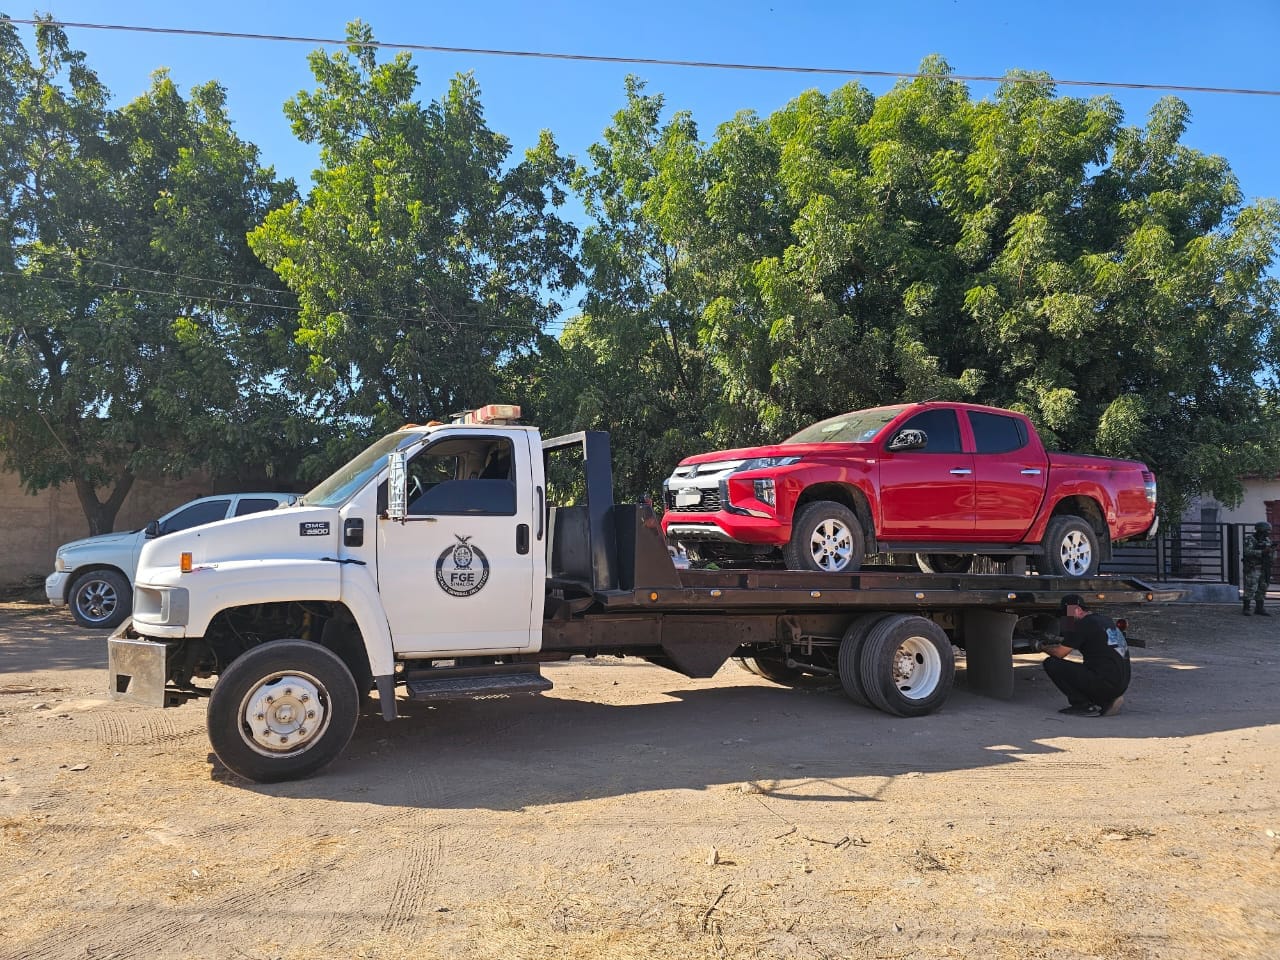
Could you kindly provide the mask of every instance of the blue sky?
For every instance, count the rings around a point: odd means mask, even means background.
[[[1280,0],[1247,0],[1215,4],[1185,0],[1058,3],[1051,0],[898,0],[827,2],[744,0],[732,3],[656,0],[641,5],[561,0],[483,2],[291,0],[176,4],[169,0],[47,0],[31,9],[0,0],[0,11],[28,18],[34,8],[63,20],[340,38],[349,19],[364,18],[381,41],[635,57],[913,71],[926,54],[941,53],[959,75],[1000,74],[1012,68],[1044,70],[1059,78],[1280,89]],[[553,131],[563,150],[581,159],[623,101],[623,77],[637,72],[671,109],[689,109],[706,140],[720,123],[742,108],[768,114],[808,88],[835,89],[849,78],[657,66],[637,67],[516,58],[415,53],[422,99],[438,98],[455,72],[473,70],[481,87],[488,121],[522,152],[544,127]],[[74,29],[68,34],[121,103],[144,91],[155,68],[167,67],[182,88],[214,78],[227,87],[231,114],[240,135],[260,145],[265,160],[306,188],[316,154],[293,138],[281,105],[299,90],[314,86],[305,59],[313,44],[167,36]],[[1187,144],[1228,158],[1248,197],[1280,197],[1280,97],[1181,94],[1193,111]],[[1063,87],[1071,95],[1111,94],[1121,103],[1129,123],[1142,123],[1158,92]],[[862,81],[876,94],[892,86],[891,79]],[[972,83],[972,96],[990,95],[994,84]]]

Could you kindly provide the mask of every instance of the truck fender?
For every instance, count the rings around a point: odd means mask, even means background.
[[[1051,503],[1047,497],[1042,503],[1041,511],[1030,529],[1024,537],[1024,543],[1038,543],[1042,541],[1049,523],[1057,513],[1058,507],[1066,500],[1073,498],[1081,498],[1093,501],[1108,529],[1108,535],[1100,537],[1100,541],[1109,544],[1111,540],[1110,534],[1115,518],[1115,508],[1107,491],[1098,485],[1081,482],[1075,482],[1054,491]],[[1073,509],[1071,513],[1079,515]]]
[[[368,657],[372,674],[375,679],[392,675],[394,671],[394,653],[389,625],[382,607],[380,595],[370,570],[367,566],[350,563],[343,565],[341,583],[342,600],[350,611],[362,636]]]

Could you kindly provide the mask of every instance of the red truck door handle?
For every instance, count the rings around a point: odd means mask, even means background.
[[[968,468],[954,468],[949,471],[951,475],[969,475],[972,473],[972,469]]]
[[[1021,475],[1028,476],[1036,476],[1040,475],[1042,471],[1038,468],[1027,468],[1021,470]]]

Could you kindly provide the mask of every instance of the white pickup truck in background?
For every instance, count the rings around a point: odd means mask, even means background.
[[[295,494],[273,492],[216,495],[197,499],[182,505],[139,530],[111,533],[75,540],[60,546],[56,552],[54,570],[45,580],[46,596],[54,606],[68,605],[75,620],[82,626],[93,628],[112,628],[122,623],[132,610],[132,587],[142,546],[149,539],[225,519],[274,509],[282,504],[290,504],[298,500]]]

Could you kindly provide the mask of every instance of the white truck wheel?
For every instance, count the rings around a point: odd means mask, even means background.
[[[118,571],[106,569],[96,569],[76,577],[69,592],[69,607],[73,617],[81,626],[92,628],[114,628],[124,621],[131,611],[132,592],[128,578]]]
[[[271,641],[248,650],[223,671],[210,696],[207,721],[210,741],[216,755],[232,771],[249,780],[264,783],[301,778],[326,766],[344,750],[355,730],[359,711],[359,696],[355,680],[338,655],[320,645],[297,639]]]

